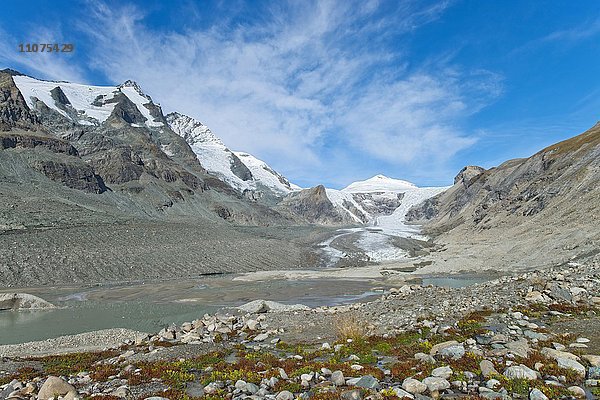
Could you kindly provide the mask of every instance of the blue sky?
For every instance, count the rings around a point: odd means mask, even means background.
[[[128,1],[5,0],[0,18],[0,64],[40,78],[111,86],[132,78],[168,112],[178,110],[206,123],[231,149],[254,153],[302,187],[322,183],[335,188],[379,173],[415,182],[420,186],[450,184],[457,171],[465,165],[494,166],[510,158],[525,157],[550,144],[582,132],[600,120],[600,2],[593,0],[540,2],[517,0],[491,1],[205,1]],[[71,54],[19,54],[19,42],[74,43],[77,49]]]

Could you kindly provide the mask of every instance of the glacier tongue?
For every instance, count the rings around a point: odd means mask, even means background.
[[[325,253],[329,255],[331,262],[335,263],[348,255],[332,246],[335,239],[343,236],[354,235],[359,237],[352,243],[367,255],[370,261],[380,262],[400,260],[408,257],[410,253],[392,244],[394,237],[410,238],[424,240],[428,238],[420,234],[420,227],[406,224],[405,219],[407,213],[414,206],[448,189],[450,187],[430,187],[420,188],[410,182],[389,178],[382,175],[378,175],[366,180],[353,183],[341,190],[326,189],[327,195],[332,203],[342,212],[349,213],[357,223],[363,222],[357,212],[368,216],[368,222],[366,226],[358,228],[340,230],[339,234],[321,244]],[[391,213],[385,214],[382,210],[388,211],[387,207],[380,207],[383,205],[388,206],[392,200],[400,199],[400,203]],[[378,203],[382,212],[378,214],[377,209]]]

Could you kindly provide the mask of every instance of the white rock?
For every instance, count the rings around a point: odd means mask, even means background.
[[[423,380],[423,383],[427,386],[429,391],[433,393],[433,392],[437,392],[450,388],[450,384],[446,379],[438,377],[428,377]]]
[[[522,364],[521,365],[508,367],[504,372],[504,376],[510,379],[521,379],[534,380],[538,379],[537,372],[533,370]]]
[[[403,381],[402,386],[402,388],[408,392],[412,394],[419,394],[424,393],[427,389],[427,385],[416,379],[412,378],[407,378]]]
[[[530,400],[549,400],[548,397],[543,394],[539,389],[535,388],[530,392],[529,397]]]
[[[581,377],[585,377],[586,373],[586,368],[581,364],[577,361],[567,358],[557,358],[556,360],[559,367],[562,368],[570,369],[576,371]]]
[[[444,367],[439,367],[432,370],[431,375],[431,376],[436,377],[447,379],[451,376],[453,372],[451,368],[448,366],[442,366]]]

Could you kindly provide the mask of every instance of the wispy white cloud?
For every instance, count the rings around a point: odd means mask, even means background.
[[[554,30],[546,35],[529,41],[513,50],[510,54],[512,55],[524,53],[533,50],[531,49],[542,48],[550,44],[560,43],[567,47],[572,46],[584,40],[600,35],[600,16],[595,19],[588,19],[575,26],[565,29]]]
[[[560,30],[555,31],[538,40],[541,42],[564,41],[576,41],[589,38],[600,34],[600,16],[594,20],[589,20],[585,21],[579,25],[568,29]]]
[[[317,1],[313,2],[275,2],[256,22],[232,24],[231,14],[207,27],[176,30],[156,29],[146,23],[144,11],[131,5],[110,6],[100,1],[88,1],[88,17],[77,28],[93,42],[87,67],[101,72],[115,83],[134,78],[168,111],[177,110],[202,120],[233,149],[254,153],[285,173],[301,181],[319,182],[321,176],[356,177],[367,163],[412,167],[428,163],[428,170],[439,172],[447,160],[476,141],[476,136],[460,130],[461,120],[479,109],[501,92],[501,79],[488,71],[464,71],[445,60],[413,65],[402,44],[420,27],[440,17],[451,2],[426,4],[416,1],[382,3],[371,0],[360,2]],[[58,73],[73,80],[79,71],[67,71],[67,65],[41,66],[54,79]]]

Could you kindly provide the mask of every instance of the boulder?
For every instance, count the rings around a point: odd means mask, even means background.
[[[529,399],[532,400],[549,400],[547,396],[542,393],[539,389],[535,388],[530,392],[529,397]]]
[[[431,373],[431,376],[436,377],[447,379],[451,376],[453,372],[451,368],[448,366],[442,366],[444,367],[439,367],[434,369]]]
[[[362,377],[356,382],[355,386],[364,388],[369,389],[377,389],[380,387],[380,383],[377,379],[370,375],[367,375]]]
[[[511,366],[506,369],[503,374],[510,379],[521,379],[534,380],[538,379],[538,375],[536,371],[533,370],[522,364],[515,366]]]
[[[269,312],[278,312],[297,311],[310,310],[311,308],[305,305],[299,304],[289,305],[272,301],[260,300],[256,300],[245,304],[238,307],[237,308],[244,312],[248,313],[257,314]]]
[[[450,384],[446,379],[437,377],[428,377],[423,380],[423,382],[431,393],[436,393],[443,390],[450,388]]]
[[[54,376],[48,376],[48,377],[42,386],[37,396],[37,400],[47,400],[51,398],[55,398],[57,395],[64,396],[70,393],[73,395],[77,395],[77,392],[74,386],[71,385],[62,379],[58,377]]]
[[[454,345],[447,347],[444,348],[439,351],[439,353],[442,357],[446,357],[451,358],[455,360],[457,360],[463,357],[465,353],[465,349],[463,345],[459,344],[460,345]]]
[[[286,390],[285,391],[279,392],[275,398],[275,400],[294,400],[294,394]]]
[[[408,392],[412,394],[419,394],[423,393],[428,389],[427,385],[416,379],[412,378],[407,378],[403,381],[402,386],[402,388]]]
[[[564,358],[560,357],[556,359],[557,363],[560,368],[570,369],[578,373],[581,377],[585,377],[586,373],[586,368],[581,364],[577,361],[573,360],[569,358]]]
[[[345,378],[342,371],[337,370],[332,373],[330,378],[332,383],[337,386],[341,386],[345,385]]]
[[[482,360],[480,363],[480,368],[483,376],[487,378],[493,375],[499,375],[498,371],[495,369],[494,365],[491,361],[487,360]]]
[[[584,389],[578,386],[572,386],[567,389],[573,394],[573,395],[575,398],[580,399],[586,399],[587,397],[586,393]]]
[[[442,350],[446,348],[458,345],[460,344],[457,341],[453,340],[445,342],[441,343],[440,343],[433,346],[430,351],[430,355],[432,355],[432,356],[437,354]]]

